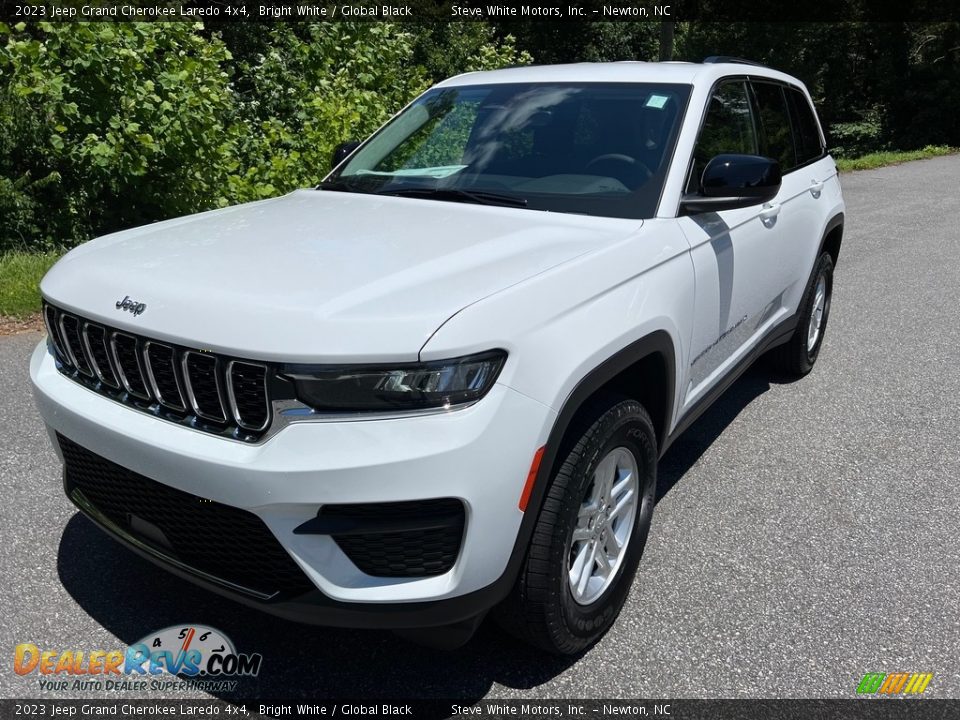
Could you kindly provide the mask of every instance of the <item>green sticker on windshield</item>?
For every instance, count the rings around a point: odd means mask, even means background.
[[[662,109],[665,105],[669,98],[667,96],[652,94],[646,103],[646,107],[650,107],[658,109]]]

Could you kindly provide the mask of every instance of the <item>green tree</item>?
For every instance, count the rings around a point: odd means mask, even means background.
[[[3,170],[7,184],[18,184],[25,193],[23,208],[56,185],[57,199],[44,207],[46,218],[34,213],[34,240],[63,241],[208,207],[211,199],[226,182],[225,161],[230,152],[230,141],[221,123],[233,103],[223,65],[230,58],[222,42],[198,34],[199,26],[182,23],[41,24],[0,27],[0,73],[5,100],[2,124],[15,117],[38,123],[34,135]],[[9,238],[18,232],[0,220],[0,238]]]
[[[333,149],[340,141],[369,134],[429,84],[421,68],[409,64],[414,37],[396,24],[360,22],[348,23],[278,24],[270,27],[267,50],[236,66],[235,85],[248,89],[237,95],[236,120],[236,157],[231,165],[228,199],[232,201],[267,197],[298,187],[315,185],[329,169]]]
[[[515,38],[515,44],[518,50],[527,52],[537,64],[634,60],[657,60],[660,47],[660,24],[651,22],[595,22],[583,23],[561,22],[494,23],[500,37],[504,39],[508,35]]]
[[[529,64],[533,59],[531,53],[517,48],[514,36],[508,32],[498,37],[496,29],[490,24],[478,22],[440,22],[419,26],[414,39],[413,54],[414,63],[423,67],[432,81],[437,82],[454,75],[466,72],[497,69],[512,66]]]
[[[383,22],[205,25],[184,23],[148,23],[0,24],[0,248],[68,245],[96,234],[205,209],[265,197],[316,183],[328,170],[333,149],[341,140],[365,137],[429,85],[435,76],[529,61],[509,40],[498,40],[488,26],[443,28],[437,45],[426,42],[427,29]]]

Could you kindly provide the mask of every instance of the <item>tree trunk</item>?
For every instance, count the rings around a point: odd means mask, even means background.
[[[660,32],[660,44],[659,61],[666,61],[672,60],[673,55],[674,35],[674,27],[675,23],[672,21],[665,21],[661,23]]]

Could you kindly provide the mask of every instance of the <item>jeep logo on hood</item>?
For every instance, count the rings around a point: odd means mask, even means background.
[[[122,299],[116,302],[116,308],[119,310],[124,310],[130,312],[135,316],[138,316],[144,312],[146,308],[146,304],[141,302],[134,301],[130,299],[129,294]]]

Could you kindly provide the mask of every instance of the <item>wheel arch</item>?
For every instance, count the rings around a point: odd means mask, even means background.
[[[580,426],[579,420],[592,411],[593,401],[606,395],[619,395],[629,397],[641,403],[651,416],[657,436],[658,451],[665,448],[673,417],[676,382],[676,352],[673,339],[666,330],[656,330],[621,349],[583,376],[568,395],[560,409],[549,435],[531,492],[515,554],[526,547],[527,537],[523,531],[531,529],[545,497],[548,485],[571,442],[571,430]]]
[[[548,451],[552,446],[558,456],[564,440],[580,415],[599,397],[616,394],[636,400],[642,404],[651,416],[657,436],[658,448],[662,446],[669,433],[673,411],[676,382],[676,353],[672,336],[665,330],[656,330],[616,352],[581,378],[561,406],[547,442]],[[545,455],[542,470],[548,474],[562,458],[554,457],[548,468]]]
[[[824,230],[817,255],[818,259],[823,252],[828,252],[831,256],[834,266],[836,266],[842,242],[844,223],[844,213],[841,212],[835,215],[828,221]]]

